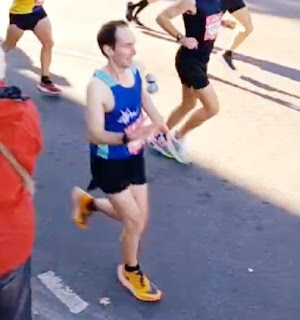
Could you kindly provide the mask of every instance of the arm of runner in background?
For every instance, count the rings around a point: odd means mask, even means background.
[[[90,142],[94,144],[98,144],[119,145],[123,144],[124,133],[118,133],[107,131],[105,129],[105,106],[114,106],[114,98],[109,88],[100,80],[94,77],[90,82],[88,86],[87,93],[87,105],[85,113],[86,119],[88,138]],[[147,138],[153,130],[153,125],[146,126],[141,126],[127,134],[127,138],[131,141]]]
[[[167,8],[157,16],[156,21],[161,27],[163,29],[176,39],[181,45],[190,49],[196,49],[198,45],[198,41],[194,38],[188,37],[183,36],[175,27],[172,23],[171,20],[178,16],[188,12],[192,13],[192,14],[196,12],[196,4],[195,0],[182,0]]]

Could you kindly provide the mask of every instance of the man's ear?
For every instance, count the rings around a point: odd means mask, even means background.
[[[109,45],[104,45],[103,47],[103,51],[104,51],[106,56],[109,57],[111,57],[113,55],[114,51]]]

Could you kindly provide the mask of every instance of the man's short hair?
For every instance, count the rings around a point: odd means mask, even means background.
[[[103,47],[106,45],[110,46],[113,50],[115,48],[116,40],[116,32],[117,28],[122,27],[128,27],[128,23],[123,20],[114,20],[106,23],[102,26],[98,33],[97,37],[97,41],[99,46],[102,53],[106,56],[105,51],[104,53]]]

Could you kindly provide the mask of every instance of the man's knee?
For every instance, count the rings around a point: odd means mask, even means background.
[[[219,110],[219,104],[217,101],[216,103],[211,105],[207,106],[204,107],[206,111],[207,119],[211,118],[216,115],[218,114]]]
[[[127,231],[131,233],[142,234],[145,228],[146,224],[146,218],[142,214],[140,211],[133,216],[129,217],[131,218],[125,219],[128,221],[125,221],[125,227],[127,230]]]
[[[54,47],[54,43],[53,39],[50,38],[50,39],[43,40],[42,43],[43,48],[52,49],[53,45]]]
[[[251,34],[253,31],[253,27],[252,22],[250,25],[249,23],[246,27],[245,25],[245,31],[243,32],[245,32],[247,36]]]
[[[10,40],[10,42],[5,40],[1,45],[2,48],[4,52],[7,52],[15,48],[17,43],[15,42],[11,42]]]
[[[187,113],[193,109],[195,108],[197,101],[197,100],[198,99],[190,97],[192,98],[184,99],[180,107],[185,113]]]

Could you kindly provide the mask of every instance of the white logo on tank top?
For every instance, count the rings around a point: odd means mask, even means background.
[[[121,110],[121,115],[117,121],[119,123],[123,123],[121,124],[128,125],[130,123],[131,119],[135,118],[138,114],[138,112],[136,111],[132,111],[127,108],[125,111]]]

